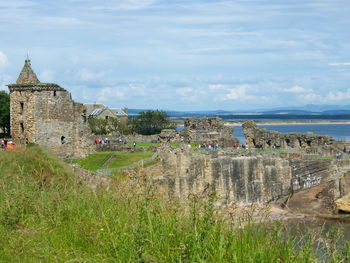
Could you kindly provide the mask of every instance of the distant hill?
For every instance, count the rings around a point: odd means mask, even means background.
[[[169,117],[175,118],[198,117],[204,117],[217,116],[226,119],[299,119],[315,119],[346,120],[350,120],[350,105],[317,105],[310,104],[300,107],[284,107],[265,109],[259,109],[247,111],[247,110],[238,111],[222,110],[183,111],[165,110]],[[136,115],[143,111],[151,110],[149,109],[129,109],[129,115]]]

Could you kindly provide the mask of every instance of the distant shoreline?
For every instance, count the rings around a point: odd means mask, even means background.
[[[254,122],[258,125],[272,125],[270,126],[277,125],[327,125],[332,124],[343,125],[350,124],[350,120],[346,121],[320,121],[310,122],[304,121],[306,122],[298,121],[294,121],[296,122],[290,121],[264,121]],[[224,121],[224,125],[227,126],[240,126],[246,121],[238,122],[230,122]],[[182,127],[185,125],[182,123],[177,123],[177,127]]]
[[[300,122],[302,121],[294,122],[277,121],[275,122],[256,122],[257,125],[321,125],[338,124],[342,125],[343,124],[350,124],[350,121],[326,121],[308,122]],[[225,126],[240,126],[245,122],[224,122]]]

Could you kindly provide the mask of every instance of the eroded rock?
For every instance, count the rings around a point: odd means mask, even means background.
[[[260,148],[275,148],[273,147],[282,148],[308,148],[328,145],[332,145],[334,141],[332,137],[328,136],[318,135],[311,133],[282,133],[261,128],[258,128],[254,121],[247,121],[242,125],[244,134],[246,138],[246,143],[249,147]]]
[[[345,212],[350,213],[350,194],[348,194],[344,196],[343,197],[338,199],[335,201],[336,207],[339,210]]]

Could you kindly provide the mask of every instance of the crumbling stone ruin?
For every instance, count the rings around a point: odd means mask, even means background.
[[[217,143],[221,146],[227,147],[231,147],[235,144],[239,143],[238,139],[234,138],[233,128],[225,126],[221,119],[217,117],[208,117],[206,118],[187,118],[184,123],[183,137],[186,142],[211,143],[215,144]]]
[[[155,178],[169,192],[176,196],[185,198],[190,194],[200,194],[206,191],[217,193],[219,204],[233,204],[241,206],[253,204],[281,203],[286,201],[294,193],[311,190],[319,186],[323,189],[329,189],[327,198],[333,201],[350,193],[350,187],[345,185],[350,179],[350,160],[310,160],[302,153],[263,153],[257,154],[250,151],[241,152],[237,150],[214,151],[205,153],[194,152],[187,147],[177,148],[164,144],[156,150],[161,161],[162,176]],[[318,202],[322,199],[319,192],[315,192],[314,200]]]
[[[93,141],[91,137],[91,131],[86,121],[86,108],[82,105],[73,101],[69,92],[55,83],[41,83],[34,72],[31,67],[30,60],[27,59],[19,76],[15,84],[8,85],[10,92],[11,135],[14,142],[18,145],[25,145],[29,143],[34,143],[48,148],[61,157],[80,157],[89,154],[93,149]]]
[[[179,132],[178,132],[174,129],[163,129],[159,135],[158,140],[158,141],[163,142],[167,142],[169,139],[172,142],[179,142],[183,141],[183,137],[181,136]]]
[[[246,138],[246,143],[249,147],[256,148],[275,148],[273,147],[282,148],[308,148],[322,146],[332,145],[334,141],[333,141],[332,137],[328,136],[317,135],[312,133],[282,133],[274,131],[270,131],[262,128],[258,128],[254,121],[247,121],[242,125],[244,134]]]

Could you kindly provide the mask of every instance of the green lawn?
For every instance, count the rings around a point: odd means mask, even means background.
[[[153,146],[158,147],[162,144],[160,143],[149,143],[141,142],[137,142],[136,144],[136,148],[146,148],[151,147]],[[170,145],[174,147],[178,147],[186,143],[178,142],[170,142]],[[191,146],[194,147],[196,145],[198,145],[198,143],[191,143]],[[133,143],[131,142],[128,143],[129,146],[133,146]]]
[[[78,164],[83,168],[91,171],[95,171],[99,169],[117,168],[129,165],[131,164],[150,157],[155,153],[151,152],[137,152],[133,153],[119,152],[96,152],[84,158],[73,161]],[[113,154],[117,157],[107,166],[102,166]]]
[[[160,146],[160,143],[151,143],[141,142],[137,142],[136,144],[136,148],[146,148],[154,146],[156,147]],[[128,142],[129,147],[130,146],[133,146],[133,142]]]

